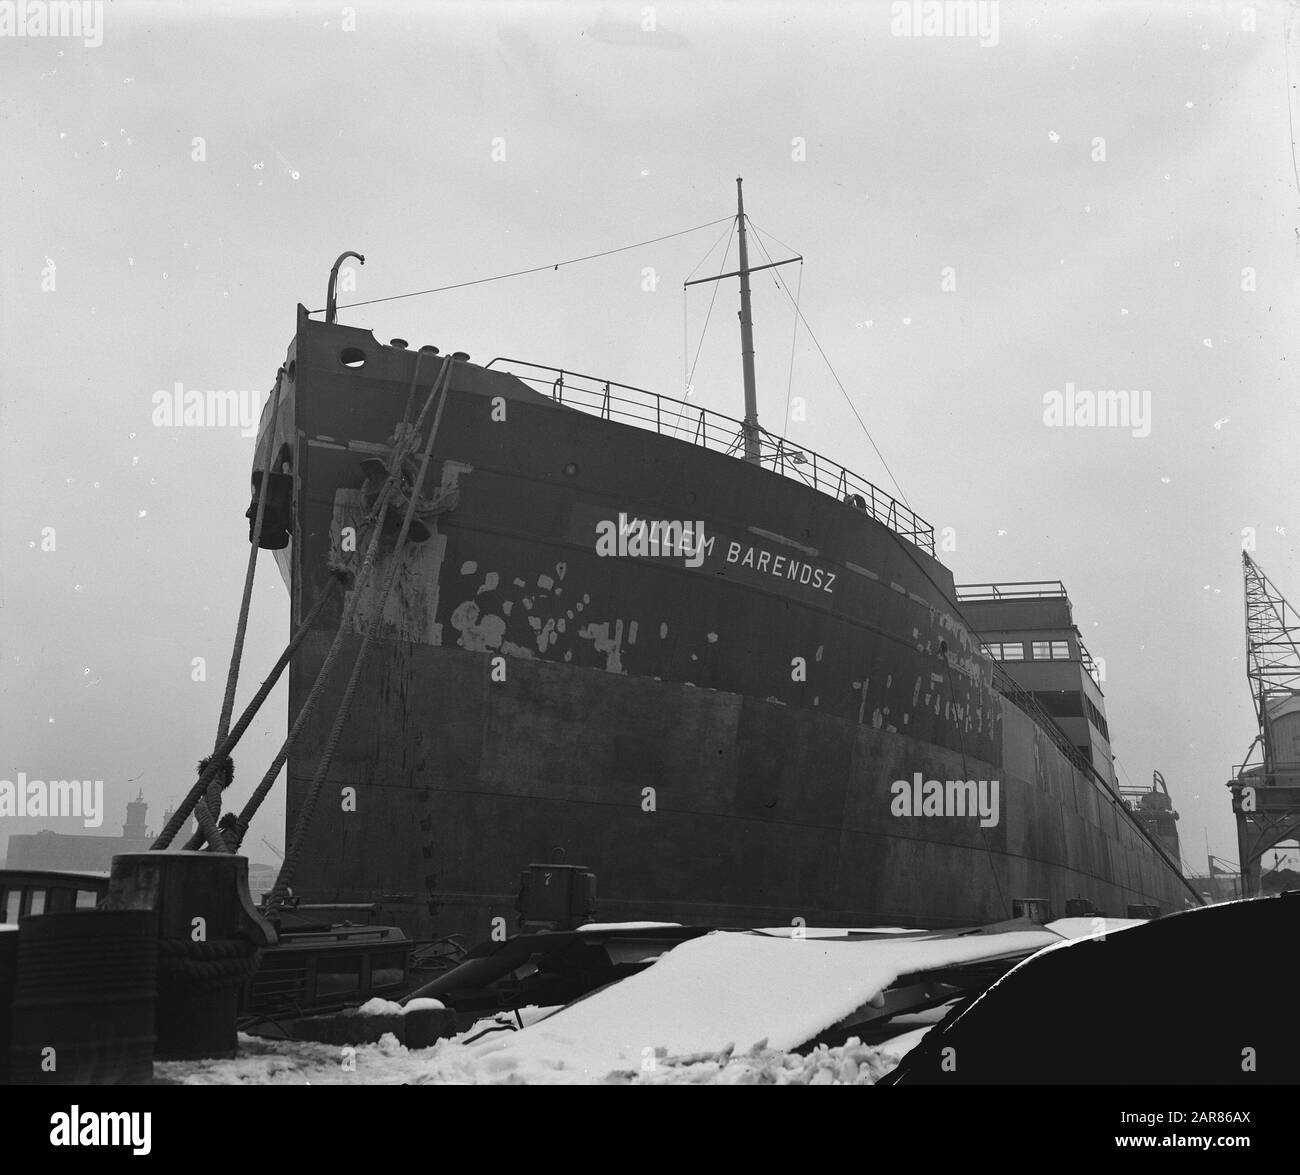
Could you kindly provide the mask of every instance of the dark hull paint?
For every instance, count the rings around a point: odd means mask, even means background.
[[[647,919],[753,925],[785,923],[961,925],[1009,917],[1011,897],[1088,898],[1115,915],[1129,902],[1181,908],[1186,892],[1173,870],[1022,712],[991,688],[991,667],[951,605],[951,573],[876,521],[824,494],[695,444],[559,407],[505,374],[466,365],[458,370],[436,440],[429,484],[442,486],[450,506],[405,564],[373,648],[298,871],[295,892],[309,901],[377,900],[410,933],[488,935],[499,917],[512,929],[519,870],[557,854],[598,873],[601,920]],[[414,354],[378,346],[369,332],[311,322],[301,315],[274,440],[287,444],[298,480],[295,540],[281,561],[293,588],[295,621],[314,601],[343,527],[356,522],[361,459],[379,451],[402,415]],[[714,544],[697,570],[677,558],[601,558],[595,553],[596,523],[619,516],[702,521]],[[1000,780],[1000,822],[984,829],[975,818],[891,816],[890,782],[923,778]],[[352,638],[342,664],[289,761],[289,824],[292,829],[360,638]],[[339,621],[337,608],[299,652],[291,668],[291,715],[301,706]],[[391,561],[382,557],[358,616],[367,617]],[[358,346],[368,358],[359,372],[338,361],[343,346]],[[438,364],[426,358],[415,405],[422,403]],[[355,812],[340,796],[356,787]]]

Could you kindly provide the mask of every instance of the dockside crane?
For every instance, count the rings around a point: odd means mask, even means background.
[[[1243,764],[1236,768],[1229,784],[1237,826],[1242,896],[1251,897],[1261,893],[1261,858],[1269,849],[1300,836],[1300,616],[1247,552],[1243,552],[1247,649],[1247,671],[1257,718],[1257,733]]]

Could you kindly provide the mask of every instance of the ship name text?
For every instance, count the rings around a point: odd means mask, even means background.
[[[837,574],[786,554],[778,554],[752,545],[746,546],[738,541],[731,541],[726,552],[726,562],[748,568],[832,594]]]

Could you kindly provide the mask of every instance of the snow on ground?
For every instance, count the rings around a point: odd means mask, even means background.
[[[482,1051],[453,1040],[423,1050],[407,1050],[389,1033],[377,1044],[348,1049],[316,1043],[272,1041],[239,1034],[239,1055],[236,1059],[155,1063],[155,1074],[158,1079],[190,1085],[345,1085],[454,1084],[522,1084],[519,1074],[488,1068]],[[819,1047],[805,1056],[768,1049],[738,1056],[728,1049],[716,1054],[653,1058],[641,1070],[609,1075],[602,1083],[633,1085],[700,1084],[873,1084],[895,1067],[901,1057],[929,1030],[927,1025],[878,1046],[864,1046],[855,1037],[836,1048]]]
[[[520,1018],[527,1026],[518,1031],[483,1032],[511,1016],[481,1021],[461,1036],[422,1050],[407,1050],[388,1034],[379,1043],[351,1048],[303,1042],[275,1042],[241,1035],[239,1058],[227,1061],[159,1063],[155,1068],[159,1078],[190,1084],[594,1084],[801,1084],[872,1083],[888,1072],[931,1025],[922,1023],[883,1045],[867,1046],[855,1038],[836,1048],[821,1046],[802,1056],[792,1051],[872,999],[903,974],[976,959],[1032,950],[1063,940],[1045,929],[953,938],[867,940],[778,938],[735,932],[716,932],[681,944],[644,971],[558,1010],[528,1009]]]

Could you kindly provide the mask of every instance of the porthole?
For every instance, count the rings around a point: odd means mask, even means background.
[[[360,368],[366,363],[366,355],[360,348],[354,347],[345,347],[340,354],[340,362],[345,366],[351,368]]]

